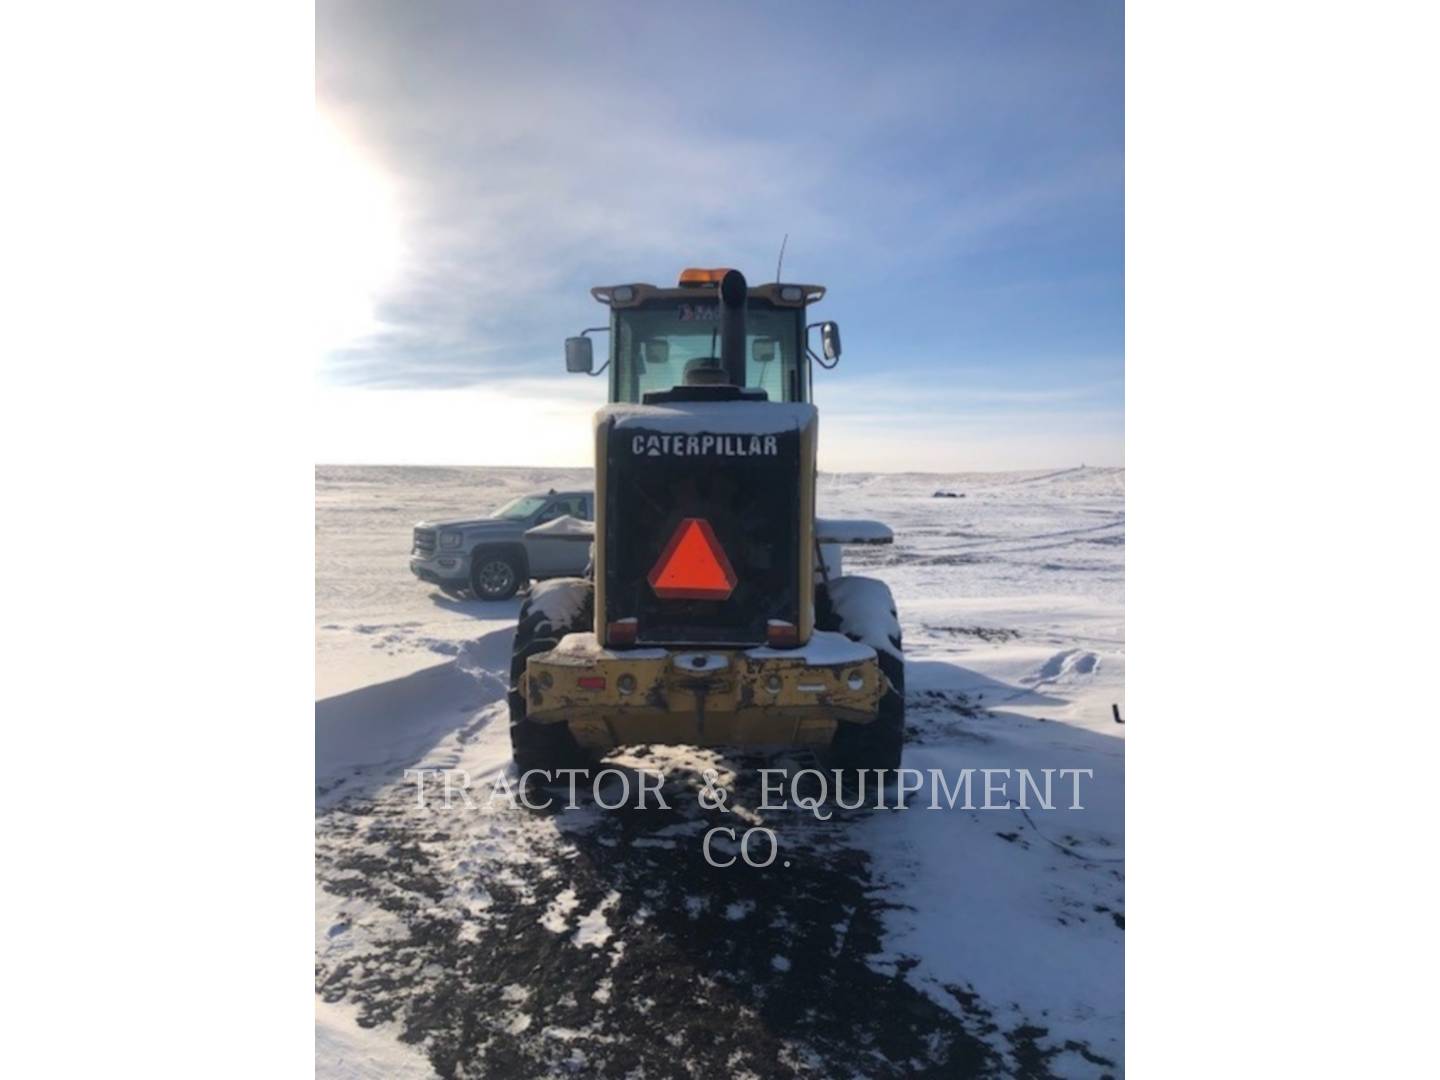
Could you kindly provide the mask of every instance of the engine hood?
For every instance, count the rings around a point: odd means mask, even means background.
[[[441,530],[454,530],[490,532],[518,532],[524,530],[525,522],[493,518],[483,518],[481,519],[448,519],[436,521],[423,521],[418,523],[417,527]]]

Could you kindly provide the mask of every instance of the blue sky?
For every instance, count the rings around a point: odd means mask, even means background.
[[[830,287],[817,312],[842,324],[845,358],[818,379],[823,468],[944,471],[1123,463],[1123,6],[1096,0],[876,4],[398,3],[393,0],[320,0],[317,9],[317,101],[320,123],[321,339],[317,345],[318,456],[323,460],[520,464],[587,464],[588,415],[603,397],[602,381],[563,375],[562,338],[605,319],[588,286],[625,281],[670,282],[683,266],[737,265],[754,282],[771,280],[782,235],[789,234],[784,277]],[[542,446],[524,434],[543,428],[557,435]]]

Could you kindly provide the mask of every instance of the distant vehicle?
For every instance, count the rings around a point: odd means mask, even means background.
[[[508,599],[531,579],[582,576],[589,563],[589,546],[560,530],[547,535],[525,535],[532,529],[567,517],[584,522],[593,522],[594,498],[592,492],[552,492],[522,496],[507,503],[488,518],[423,521],[414,527],[410,569],[416,577],[456,596],[467,591],[478,599],[496,601]]]

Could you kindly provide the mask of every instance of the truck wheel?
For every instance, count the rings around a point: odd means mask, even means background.
[[[472,562],[471,577],[471,590],[477,599],[492,601],[503,601],[513,596],[521,585],[521,571],[514,556],[502,551],[482,551],[476,553]]]
[[[565,722],[540,723],[528,720],[525,678],[526,662],[530,657],[553,649],[566,634],[591,629],[594,618],[594,590],[592,581],[560,577],[537,584],[522,606],[513,646],[508,698],[513,758],[519,771],[583,768],[591,764],[591,757],[578,745]]]
[[[904,739],[905,675],[901,633],[891,592],[883,582],[865,577],[845,576],[817,588],[815,600],[817,629],[842,632],[850,639],[871,646],[877,653],[880,670],[886,682],[874,720],[867,723],[839,722],[830,751],[836,767],[848,770],[899,769]]]

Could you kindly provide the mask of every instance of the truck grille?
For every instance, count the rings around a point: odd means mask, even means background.
[[[436,531],[432,529],[414,528],[413,553],[427,558],[433,555],[436,547]]]

